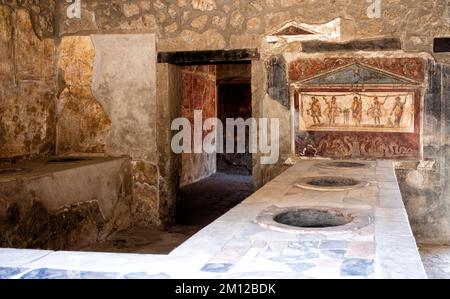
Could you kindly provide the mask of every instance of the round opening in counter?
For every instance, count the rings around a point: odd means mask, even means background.
[[[299,209],[297,210],[287,211],[277,215],[274,217],[274,221],[278,223],[290,226],[308,228],[318,228],[335,227],[345,225],[349,223],[353,220],[353,217],[342,212],[332,210],[328,211],[327,210],[307,209]]]

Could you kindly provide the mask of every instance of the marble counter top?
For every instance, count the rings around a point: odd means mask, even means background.
[[[389,161],[368,162],[371,167],[359,169],[329,169],[317,167],[317,160],[299,162],[259,190],[236,207],[196,234],[168,255],[153,255],[42,251],[28,250],[0,249],[0,277],[16,278],[21,277],[46,277],[93,278],[105,276],[109,278],[314,278],[427,278],[425,273],[413,234],[412,234],[395,175],[393,163]],[[358,210],[370,216],[370,224],[356,230],[328,233],[301,233],[285,232],[267,229],[256,222],[258,215],[272,206],[282,207],[319,207]],[[368,182],[366,186],[350,190],[327,192],[298,188],[295,184],[300,178],[330,175],[351,177]]]

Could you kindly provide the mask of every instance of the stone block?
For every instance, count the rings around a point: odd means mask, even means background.
[[[49,166],[41,161],[23,162],[19,163],[18,167],[31,169],[27,176],[19,180],[3,178],[1,183],[2,196],[7,197],[8,204],[5,217],[0,218],[0,247],[29,248],[51,248],[57,250],[77,249],[102,240],[113,231],[129,228],[131,221],[134,202],[132,186],[131,167],[129,159],[97,158],[90,160],[84,161],[83,167],[70,167],[66,165],[53,164],[49,171]]]
[[[349,51],[385,51],[402,50],[401,41],[397,38],[382,38],[384,39],[362,40],[355,40],[343,43],[334,43],[318,41],[314,41],[302,42],[302,51],[308,53],[326,52]]]
[[[94,62],[95,50],[90,36],[67,36],[62,38],[61,43],[58,50],[59,54],[58,66],[62,73],[63,79],[65,84],[71,86],[83,86],[90,87],[92,80],[93,64]]]
[[[33,29],[29,13],[25,10],[21,9],[16,12],[17,23],[16,32],[16,55],[21,58],[17,60],[17,71],[20,79],[26,79],[49,78],[54,78],[55,74],[55,47],[53,39],[46,38],[41,40],[36,35]]]
[[[287,68],[286,62],[281,54],[277,56],[272,56],[267,63],[267,92],[271,98],[277,101],[289,110],[290,104],[289,91],[286,68]]]
[[[59,154],[80,152],[95,153],[104,153],[106,150],[106,141],[111,125],[111,121],[104,111],[102,107],[93,96],[90,87],[81,87],[75,86],[66,89],[62,92],[57,102],[58,111],[57,130],[57,151]]]

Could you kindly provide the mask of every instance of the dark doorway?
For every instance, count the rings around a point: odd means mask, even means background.
[[[215,153],[214,156],[202,154],[181,154],[182,162],[180,174],[181,184],[178,194],[176,217],[177,223],[183,225],[203,227],[212,222],[241,202],[253,193],[252,164],[252,156],[249,151],[248,129],[246,135],[246,153]],[[252,117],[251,72],[251,63],[245,62],[228,64],[180,66],[182,83],[182,116],[189,118],[192,114],[193,109],[197,110],[201,109],[204,119],[208,117],[215,117],[222,121],[224,128],[224,144],[226,133],[226,118],[234,119],[241,118],[245,120]],[[212,92],[210,83],[214,78],[214,93]],[[235,146],[237,146],[237,130],[235,130]]]
[[[235,119],[240,118],[246,120],[252,117],[252,108],[251,103],[252,101],[250,75],[251,70],[249,64],[234,65],[218,67],[218,117],[225,126],[227,118]],[[245,143],[246,153],[217,153],[217,171],[222,173],[244,175],[252,175],[252,155],[249,150],[249,131],[246,129]],[[239,137],[235,129],[234,135],[235,143],[236,148]],[[226,134],[224,130],[224,139]]]
[[[252,177],[247,175],[246,176],[233,174],[227,174],[218,172],[199,181],[182,187],[179,191],[179,200],[177,206],[177,224],[186,225],[189,227],[195,226],[199,229],[209,224],[227,212],[253,193],[253,186]]]

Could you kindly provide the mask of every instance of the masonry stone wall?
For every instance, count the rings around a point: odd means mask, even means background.
[[[36,1],[28,0],[1,0],[0,5],[3,5],[13,10],[17,10],[22,9],[28,12],[30,16],[30,20],[32,29],[37,36],[41,39],[46,38],[53,38],[55,35],[55,16],[57,1],[53,0],[40,0]]]
[[[425,95],[424,108],[424,157],[423,161],[416,163],[399,163],[397,170],[397,175],[413,231],[416,237],[420,242],[434,244],[449,244],[450,240],[450,183],[449,179],[450,160],[450,129],[449,125],[450,113],[450,66],[429,61],[428,70],[428,89]]]

